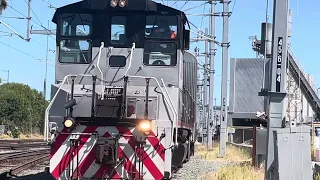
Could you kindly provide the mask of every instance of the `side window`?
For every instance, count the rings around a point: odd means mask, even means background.
[[[126,57],[124,56],[111,56],[109,59],[109,66],[112,67],[124,67],[126,64]]]
[[[175,66],[177,63],[177,48],[175,43],[159,43],[161,42],[153,43],[155,42],[151,43],[145,43],[144,48],[144,56],[143,61],[144,65],[151,66]]]
[[[68,13],[62,15],[61,35],[66,36],[87,36],[91,35],[92,29],[91,30],[92,26],[93,16],[90,14],[69,13]]]
[[[90,41],[86,40],[61,40],[60,43],[60,54],[59,61],[62,63],[90,63],[91,61],[91,45]]]
[[[126,42],[126,17],[122,16],[113,16],[111,22],[111,43],[114,44],[125,44]]]

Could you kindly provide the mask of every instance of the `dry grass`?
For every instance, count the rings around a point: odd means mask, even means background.
[[[263,168],[257,169],[253,167],[246,165],[242,166],[238,165],[236,166],[230,166],[221,168],[218,172],[212,173],[211,173],[204,178],[204,180],[264,180],[264,170]]]
[[[203,159],[205,159],[211,161],[236,161],[234,162],[250,161],[251,159],[251,157],[249,153],[245,151],[231,145],[227,145],[226,154],[227,155],[223,158],[219,158],[219,145],[217,144],[215,144],[212,150],[208,151],[206,150],[206,146],[202,145],[200,145],[196,146],[196,150],[195,155]]]
[[[219,145],[215,144],[213,149],[211,151],[207,151],[205,146],[202,145],[196,146],[196,156],[211,161],[221,161],[237,162],[241,165],[236,165],[224,167],[219,170],[220,171],[209,173],[202,177],[203,180],[264,180],[264,169],[263,167],[259,169],[251,167],[251,157],[249,153],[236,147],[231,145],[227,145],[226,156],[220,159],[218,155],[219,151]],[[241,163],[243,162],[250,162],[248,163]]]
[[[43,136],[38,134],[20,134],[19,139],[43,139]],[[15,139],[13,138],[12,137],[8,135],[2,134],[1,136],[0,134],[0,139]]]

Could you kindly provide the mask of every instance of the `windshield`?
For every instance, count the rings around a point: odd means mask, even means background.
[[[90,41],[84,40],[64,40],[60,41],[60,57],[59,59],[61,63],[90,63],[91,61],[90,55],[91,51],[91,45]]]
[[[62,21],[60,32],[61,30],[61,35],[66,36],[87,36],[91,35],[92,28],[92,24],[93,16],[90,14],[69,13],[68,13],[62,14],[63,15],[61,16]]]
[[[152,38],[171,39],[175,39],[177,35],[177,17],[175,16],[147,16],[146,19],[145,36],[148,38]]]
[[[177,62],[176,51],[177,50],[176,45],[175,43],[145,43],[144,50],[144,64],[150,66],[175,66]]]

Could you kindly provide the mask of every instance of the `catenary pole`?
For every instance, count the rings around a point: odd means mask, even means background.
[[[229,9],[229,5],[230,1],[228,0],[223,0],[223,22],[222,53],[222,65],[221,90],[221,100],[220,121],[220,145],[219,154],[221,157],[225,156],[226,151],[227,131],[227,110],[228,112],[227,105],[227,95],[228,75],[228,52],[229,42],[228,38],[229,28],[229,18],[230,14]]]
[[[209,78],[210,76],[209,89],[209,117],[208,119],[209,123],[207,124],[208,134],[208,148],[211,149],[213,148],[213,127],[215,127],[215,123],[213,119],[213,115],[214,95],[214,63],[215,49],[215,45],[214,41],[210,40],[209,49],[210,65]],[[211,10],[210,14],[211,14],[209,21],[210,37],[210,39],[215,39],[215,16],[212,15],[215,13],[215,7],[216,3],[211,1],[210,3],[211,9],[209,10]]]
[[[204,70],[204,79],[203,84],[204,96],[204,100],[203,107],[204,105],[203,112],[203,119],[206,124],[205,128],[206,127],[208,126],[208,80],[207,82],[208,78],[208,42],[209,41],[205,40],[205,48],[204,53],[205,57]],[[207,36],[208,32],[208,28],[205,28],[205,36]],[[205,133],[207,136],[208,137],[208,128],[206,128],[206,133]],[[208,139],[207,138],[206,144],[208,149]]]

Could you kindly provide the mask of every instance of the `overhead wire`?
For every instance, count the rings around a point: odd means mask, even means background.
[[[232,15],[234,11],[235,5],[237,0],[235,0],[233,4],[230,12],[230,16],[227,16],[229,17],[223,22],[223,26],[228,18],[230,21]]]
[[[183,4],[179,10],[180,10],[191,0],[186,0],[184,4]]]
[[[183,12],[191,10],[205,5],[209,3],[207,2],[204,3],[193,7],[183,10],[182,9]]]
[[[46,63],[47,62],[43,61],[43,59],[38,58],[28,53],[14,47],[9,44],[3,43],[5,42],[0,41],[0,44],[2,44],[11,48],[24,54],[32,58],[34,59],[32,60],[37,60],[37,61]],[[48,63],[48,65],[54,66],[52,64]]]
[[[14,11],[19,14],[25,17],[25,19],[27,19],[29,18],[18,10],[14,8],[10,5],[7,6],[9,7]],[[45,27],[44,27],[39,19],[38,17],[38,21],[39,20],[41,24],[40,24],[32,19],[29,20],[33,22],[47,31],[50,32],[50,30],[49,30]],[[45,47],[43,44],[35,40],[32,41],[42,46],[43,47]],[[53,39],[54,40],[56,39],[54,38],[53,38],[50,34],[49,37]],[[2,17],[1,15],[0,17]]]
[[[15,19],[26,19],[28,18],[21,17],[17,17],[5,16],[1,16],[1,18]]]
[[[45,30],[49,32],[51,32],[51,31],[41,24],[40,24],[32,19],[29,20],[33,22],[36,24],[41,27]],[[14,8],[10,5],[7,6],[9,7],[18,13],[27,18],[28,18],[28,17],[19,11]],[[55,41],[55,38],[54,38],[49,34],[48,34],[50,38],[54,39]]]
[[[44,2],[49,6],[47,7],[52,8],[56,10],[57,8],[53,6],[51,2],[48,0],[49,1],[43,0],[41,1]],[[163,1],[164,0],[162,0],[162,1]]]

